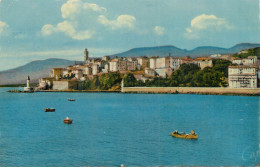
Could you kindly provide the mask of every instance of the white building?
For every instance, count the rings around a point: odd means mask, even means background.
[[[229,66],[228,71],[228,77],[229,87],[232,88],[257,88],[257,83],[258,75],[257,77],[258,72],[258,68],[253,66]]]
[[[149,65],[150,69],[155,69],[156,67],[156,58],[155,57],[151,57],[150,60],[150,67]]]
[[[85,73],[83,74],[90,75],[92,74],[92,68],[88,66],[86,66],[83,72]]]
[[[118,71],[118,59],[113,59],[113,60],[109,62],[109,71],[113,72]]]
[[[170,60],[170,67],[174,69],[175,70],[179,69],[179,68],[181,64],[181,60],[179,58],[175,58],[171,57]]]
[[[199,57],[201,58],[197,58],[194,60],[194,64],[197,64],[199,68],[200,67],[202,70],[206,67],[213,67],[213,63],[211,59],[212,58],[204,57]]]
[[[83,70],[79,69],[76,69],[71,72],[74,74],[75,74],[75,78],[80,79],[82,76],[83,78]]]
[[[95,75],[99,73],[99,65],[97,64],[93,64],[92,67],[92,74]]]
[[[257,56],[248,56],[248,57],[243,59],[237,58],[233,58],[232,63],[233,64],[244,65],[248,65],[246,66],[251,65],[257,65]]]
[[[155,76],[156,74],[154,70],[147,67],[146,69],[145,67],[145,74],[149,76]]]
[[[157,58],[153,57],[151,58],[150,59],[150,67],[151,69],[162,68],[169,68],[170,66],[170,58],[165,57],[161,58]]]

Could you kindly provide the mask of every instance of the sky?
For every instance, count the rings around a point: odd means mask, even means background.
[[[85,48],[88,48],[90,56],[98,57],[121,52],[126,51],[132,48],[169,45],[173,45],[182,49],[193,49],[199,46],[215,46],[229,48],[236,44],[244,42],[255,43],[260,43],[260,16],[259,12],[260,4],[260,0],[148,0],[0,0],[0,71],[5,70],[26,64],[34,60],[43,60],[49,58],[62,58],[72,60],[83,60],[83,53]]]

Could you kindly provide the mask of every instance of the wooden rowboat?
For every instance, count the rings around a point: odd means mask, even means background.
[[[193,130],[192,130],[190,134],[180,133],[176,130],[175,131],[171,133],[172,138],[173,137],[185,139],[198,139],[198,135],[194,133],[196,132]]]
[[[55,109],[53,108],[45,108],[44,111],[47,112],[55,112]]]

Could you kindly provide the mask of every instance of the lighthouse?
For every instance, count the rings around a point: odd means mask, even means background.
[[[24,86],[24,91],[28,91],[29,92],[33,91],[33,88],[30,87],[30,77],[28,75],[27,80],[27,84],[25,88]]]

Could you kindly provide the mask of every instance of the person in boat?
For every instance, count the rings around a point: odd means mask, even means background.
[[[194,130],[191,130],[191,135],[196,135]]]
[[[174,134],[179,134],[177,130],[176,131],[175,129]]]

